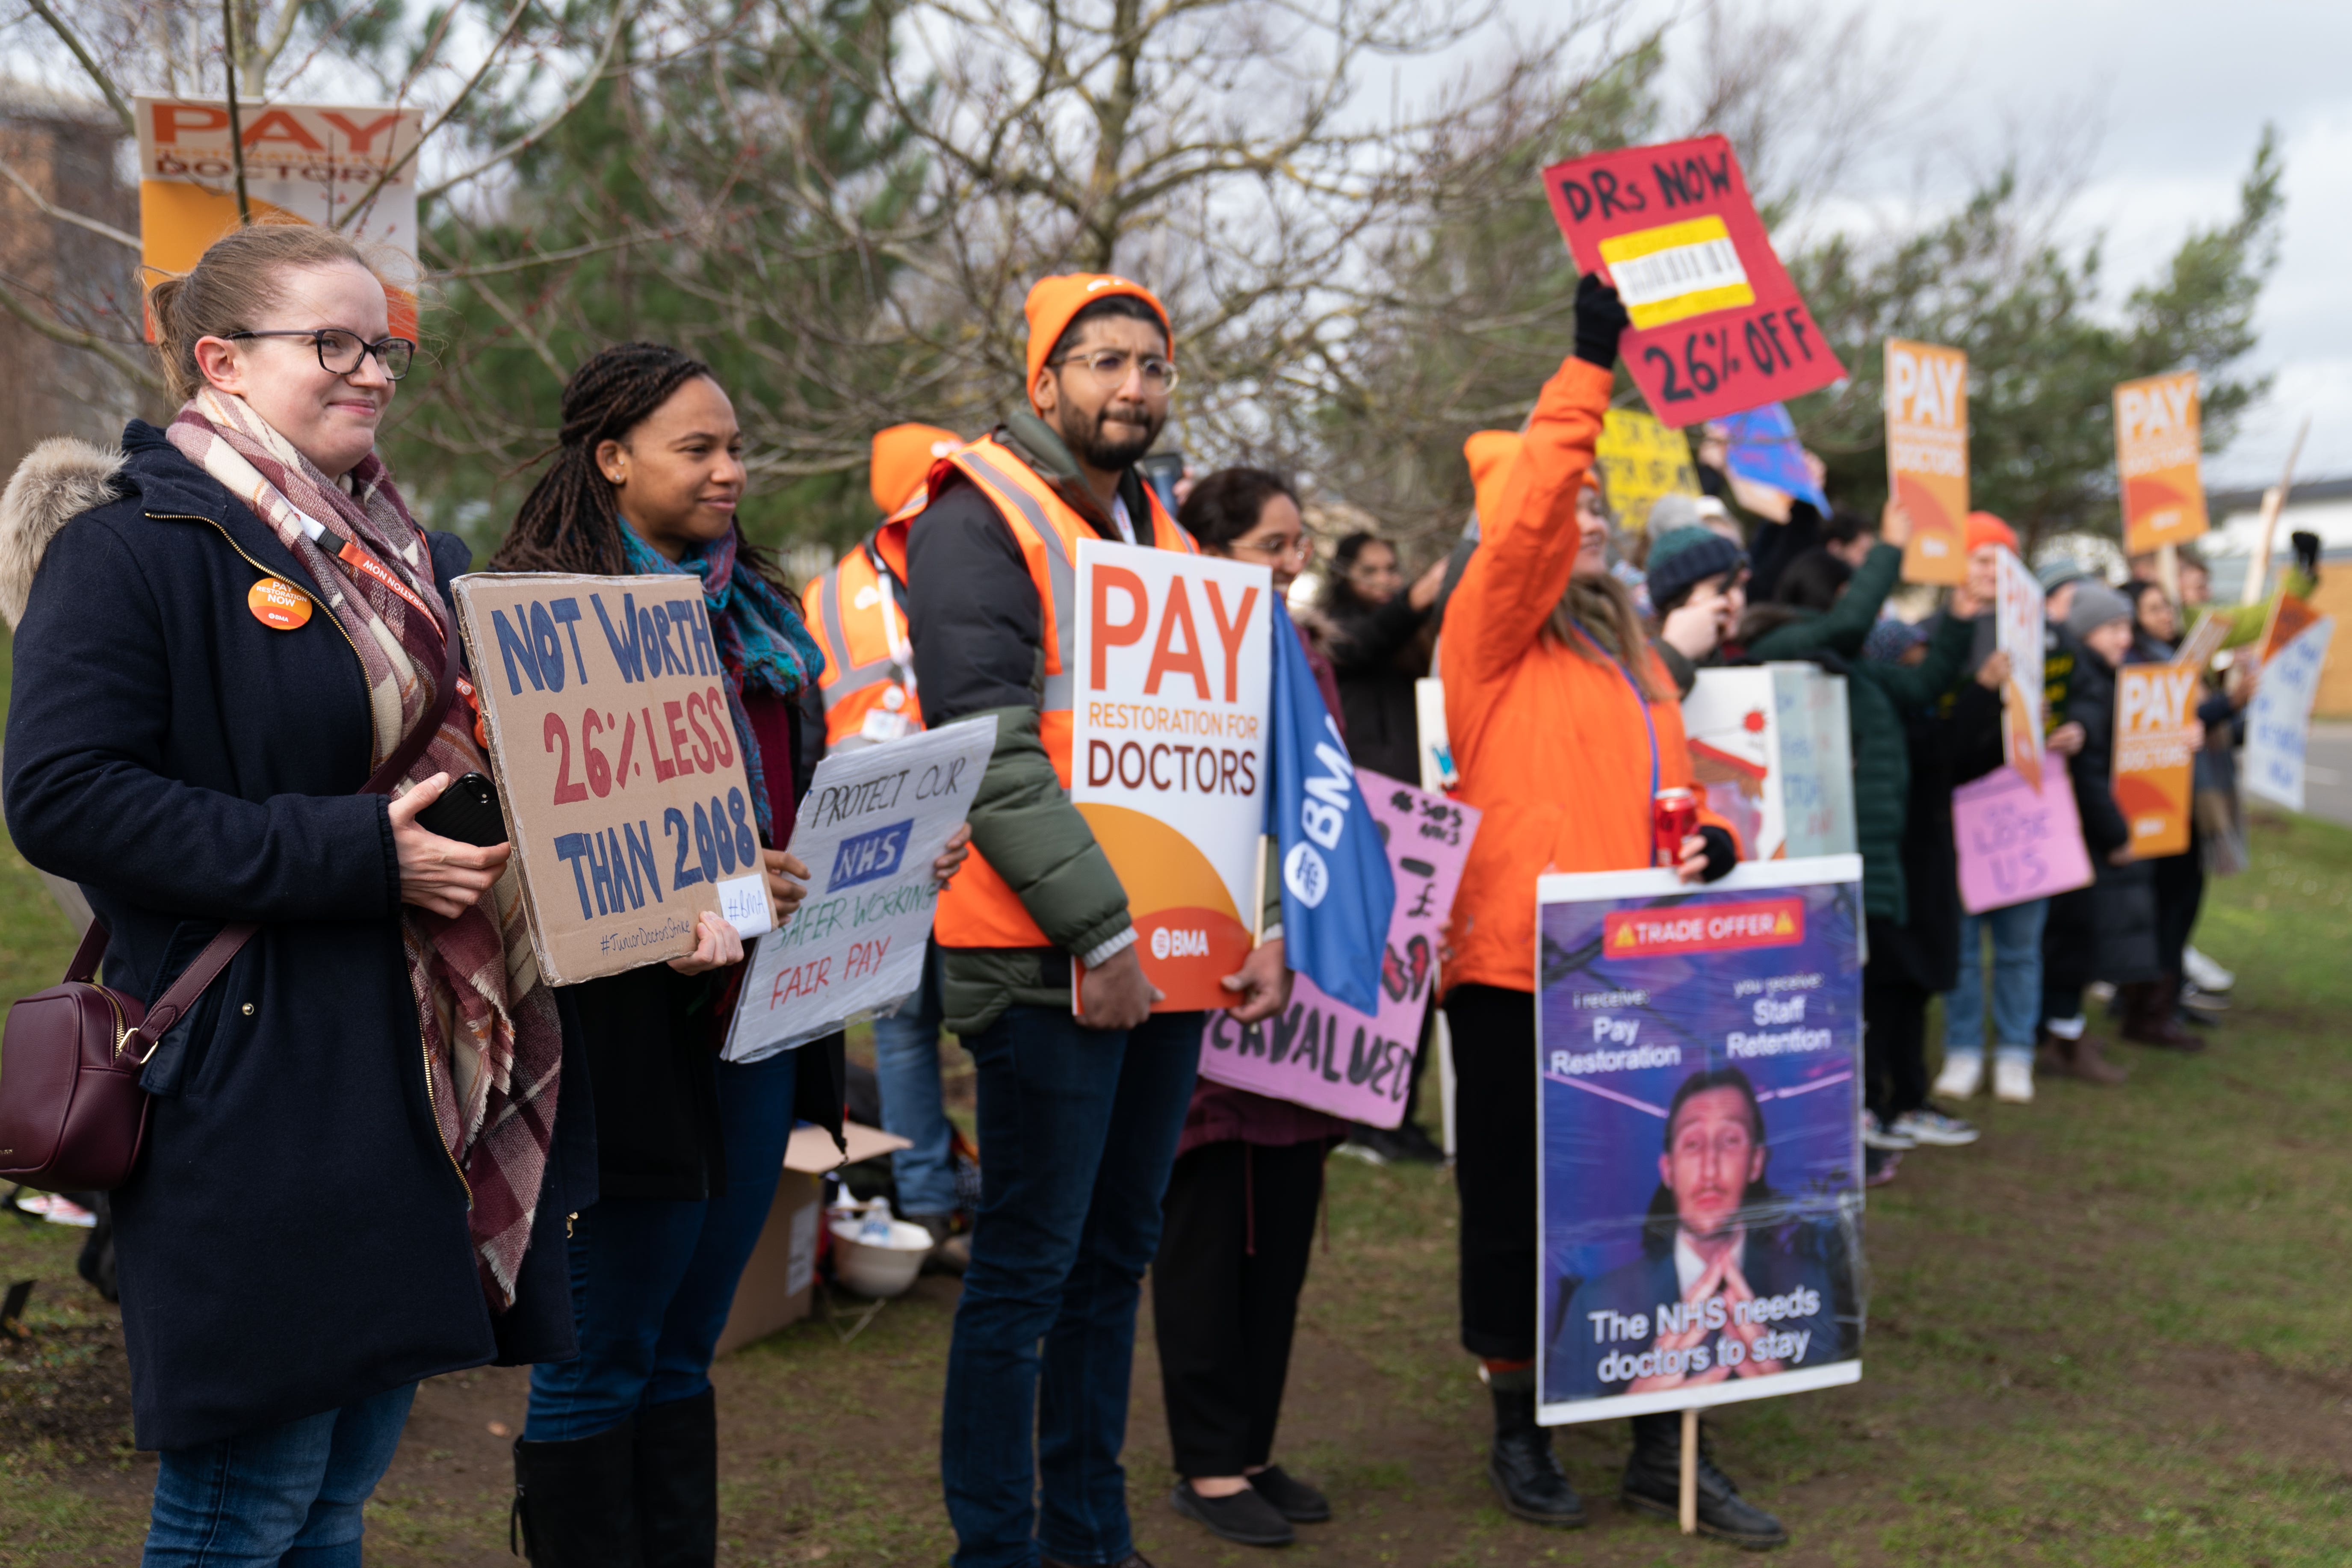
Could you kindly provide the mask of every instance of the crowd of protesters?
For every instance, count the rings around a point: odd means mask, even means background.
[[[713,1352],[798,1121],[840,1128],[845,1075],[839,1037],[745,1067],[718,1060],[744,955],[733,926],[706,915],[691,955],[577,986],[550,987],[535,968],[509,851],[438,837],[418,820],[455,777],[487,767],[459,683],[448,592],[469,551],[415,524],[374,443],[410,356],[366,256],[325,230],[269,225],[234,232],[150,296],[177,415],[107,451],[58,440],[26,460],[0,513],[16,658],[5,778],[8,827],[27,860],[80,884],[110,934],[110,983],[152,997],[226,925],[259,929],[145,1068],[155,1116],[144,1165],[111,1199],[138,1445],[162,1452],[146,1558],[151,1564],[357,1563],[363,1504],[390,1461],[420,1379],[487,1363],[531,1365],[529,1417],[513,1452],[521,1549],[542,1566],[712,1563],[719,1536]],[[803,593],[740,530],[743,433],[718,376],[674,348],[634,342],[596,353],[563,388],[561,442],[488,563],[495,570],[694,575],[710,616],[779,919],[806,890],[788,830],[819,756],[979,714],[998,727],[967,830],[933,868],[944,889],[920,992],[875,1032],[901,1211],[932,1231],[932,1266],[962,1275],[943,1399],[941,1483],[961,1565],[1139,1565],[1121,1460],[1141,1283],[1149,1272],[1181,1512],[1228,1542],[1276,1547],[1333,1510],[1276,1461],[1284,1380],[1329,1152],[1436,1159],[1416,1120],[1389,1133],[1196,1079],[1202,1015],[1155,1012],[1125,889],[1069,798],[1076,545],[1089,538],[1265,564],[1285,594],[1316,554],[1297,493],[1281,475],[1244,468],[1188,478],[1176,510],[1138,468],[1168,419],[1179,334],[1159,299],[1124,278],[1049,277],[1031,291],[1023,405],[978,440],[910,425],[877,437],[872,490],[886,521]],[[2252,683],[2237,671],[2202,700],[2198,837],[2187,855],[2137,860],[2108,787],[2116,668],[2168,657],[2205,578],[2112,586],[2069,560],[2047,563],[2049,750],[2069,767],[2097,881],[2050,902],[1965,915],[1958,904],[1950,793],[2000,763],[2000,655],[1990,625],[1995,559],[2019,541],[1997,518],[1969,519],[1969,576],[1919,621],[1888,615],[1909,520],[1811,509],[1749,526],[1702,449],[1703,496],[1661,499],[1640,525],[1613,516],[1594,460],[1627,317],[1612,289],[1585,279],[1570,352],[1520,430],[1473,436],[1474,530],[1410,582],[1395,544],[1363,531],[1339,540],[1297,635],[1356,762],[1406,782],[1422,777],[1416,681],[1440,674],[1460,798],[1484,813],[1452,922],[1444,1005],[1458,1080],[1461,1337],[1493,1404],[1488,1476],[1508,1513],[1541,1527],[1581,1524],[1586,1510],[1537,1415],[1534,884],[1538,874],[1651,865],[1654,795],[1692,780],[1679,704],[1708,667],[1803,658],[1846,677],[1868,938],[1865,1138],[1878,1181],[1903,1149],[1975,1139],[1955,1110],[1990,1079],[2000,1100],[2030,1100],[2037,1070],[2113,1085],[2091,987],[2109,986],[2126,1040],[2194,1050],[2229,983],[2189,946],[2207,865],[2231,853],[2231,744]],[[1676,1415],[1635,1417],[1621,1499],[1672,1516],[1682,1459]],[[967,1203],[939,1083],[942,1029],[976,1068],[979,1192]],[[1700,1447],[1700,1528],[1748,1547],[1788,1539]],[[1270,1017],[1289,995],[1276,898],[1258,946],[1225,983],[1238,1020]],[[1667,859],[1685,882],[1724,877],[1743,847],[1706,813]],[[247,608],[268,578],[299,605],[278,622]],[[1929,1084],[1927,1020],[1941,998],[1944,1067]]]

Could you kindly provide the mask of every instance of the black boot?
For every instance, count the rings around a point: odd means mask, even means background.
[[[1570,1485],[1554,1453],[1550,1431],[1536,1422],[1537,1399],[1531,1370],[1492,1374],[1490,1382],[1496,1425],[1487,1473],[1507,1512],[1520,1520],[1558,1528],[1580,1528],[1587,1522],[1583,1504]]]
[[[1681,1413],[1665,1412],[1633,1416],[1633,1447],[1623,1479],[1621,1500],[1633,1509],[1680,1520]],[[1715,1465],[1706,1427],[1701,1422],[1696,1469],[1696,1512],[1698,1531],[1755,1551],[1786,1544],[1788,1533],[1776,1519],[1740,1498],[1736,1484]]]
[[[717,1521],[715,1393],[708,1389],[697,1396],[642,1408],[636,1417],[635,1491],[645,1568],[711,1568],[716,1560]]]
[[[588,1438],[562,1442],[533,1442],[518,1438],[513,1446],[517,1480],[509,1542],[538,1568],[643,1568],[635,1485],[635,1423],[625,1422]]]

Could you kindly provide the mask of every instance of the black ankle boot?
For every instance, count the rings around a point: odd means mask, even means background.
[[[642,1408],[636,1418],[635,1485],[644,1568],[711,1568],[716,1560],[717,1526],[715,1393],[708,1389],[697,1396]]]
[[[1678,1411],[1633,1416],[1633,1447],[1623,1479],[1621,1500],[1631,1508],[1678,1520],[1680,1509],[1681,1418]],[[1698,1531],[1755,1551],[1784,1545],[1789,1534],[1775,1518],[1740,1498],[1736,1485],[1714,1462],[1705,1422],[1701,1423],[1696,1472],[1696,1510]]]
[[[1521,1520],[1558,1528],[1578,1528],[1587,1523],[1583,1504],[1570,1485],[1553,1451],[1550,1431],[1536,1422],[1537,1401],[1532,1372],[1493,1374],[1491,1385],[1496,1424],[1487,1473],[1507,1512]]]
[[[588,1438],[562,1442],[532,1442],[518,1438],[513,1445],[517,1488],[510,1521],[510,1545],[538,1568],[643,1568],[635,1485],[635,1423],[627,1421]]]

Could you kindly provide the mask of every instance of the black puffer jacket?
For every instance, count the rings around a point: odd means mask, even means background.
[[[2067,717],[2085,730],[2084,744],[2070,761],[2070,773],[2095,880],[2086,894],[2064,895],[2064,910],[2053,904],[2053,918],[2069,929],[2058,934],[2047,960],[2062,979],[2075,983],[2072,972],[2120,985],[2159,977],[2152,862],[2137,860],[2117,867],[2108,857],[2130,841],[2129,827],[2113,795],[2112,783],[2116,679],[2115,669],[2095,652],[2078,646],[2070,686]]]

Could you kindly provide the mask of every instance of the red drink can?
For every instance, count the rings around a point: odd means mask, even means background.
[[[1656,865],[1671,868],[1679,862],[1685,840],[1698,830],[1698,804],[1696,791],[1686,787],[1672,787],[1659,790],[1653,798],[1654,847]]]

